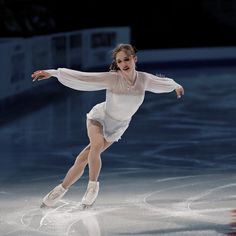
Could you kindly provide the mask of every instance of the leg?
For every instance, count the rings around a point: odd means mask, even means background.
[[[54,206],[57,201],[61,199],[68,190],[68,188],[80,178],[87,164],[89,164],[89,179],[92,181],[96,181],[99,175],[101,167],[101,163],[100,154],[112,144],[108,142],[103,138],[102,133],[102,127],[98,122],[94,121],[88,121],[88,135],[90,140],[90,144],[78,155],[74,164],[69,170],[64,179],[63,183],[57,186],[50,192],[44,197],[42,206]],[[97,187],[99,183],[93,182],[89,185],[90,189],[94,190],[94,186]],[[86,196],[90,197],[92,192],[86,192]],[[95,196],[93,193],[93,198]],[[93,200],[93,203],[96,198]],[[98,187],[96,190],[98,191]],[[91,197],[89,200],[91,201]]]
[[[88,156],[90,149],[90,143],[86,148],[82,150],[80,154],[78,155],[74,164],[69,170],[66,175],[63,181],[62,186],[66,189],[67,189],[77,181],[82,175],[86,166],[88,163]],[[110,145],[111,144],[107,142],[104,146],[103,151],[107,149]]]
[[[90,141],[90,148],[88,156],[89,174],[89,180],[92,181],[97,181],[98,178],[100,173],[101,167],[101,153],[106,149],[113,143],[111,142],[107,142],[104,138],[102,132],[102,126],[99,122],[92,120],[88,120],[87,123],[88,136]]]
[[[101,168],[101,158],[100,156],[104,149],[105,148],[109,147],[112,143],[107,142],[104,138],[102,134],[102,128],[101,124],[97,122],[92,120],[88,120],[87,126],[88,128],[88,134],[90,141],[90,150],[88,155],[89,173],[89,181],[86,192],[85,193],[82,199],[82,204],[83,208],[86,208],[92,206],[96,199],[99,191],[99,183],[97,180],[99,176]]]
[[[89,145],[84,149],[83,149],[79,155],[77,157],[74,164],[69,170],[66,175],[63,181],[62,186],[66,189],[67,189],[73,184],[81,177],[88,162],[88,155],[90,147],[90,145]]]

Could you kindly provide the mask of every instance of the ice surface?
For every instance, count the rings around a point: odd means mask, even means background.
[[[236,141],[236,96],[235,89],[236,85],[235,72],[232,68],[205,68],[200,70],[170,71],[169,75],[185,86],[186,93],[182,100],[175,99],[175,94],[147,94],[144,103],[132,121],[130,126],[120,142],[115,144],[103,154],[103,164],[100,180],[100,190],[97,201],[91,209],[81,211],[79,204],[86,189],[88,178],[87,170],[82,178],[72,186],[65,196],[55,207],[47,209],[39,209],[43,196],[61,181],[77,154],[88,142],[85,127],[85,114],[99,100],[103,99],[103,93],[78,93],[73,91],[64,100],[20,117],[0,127],[1,156],[0,161],[0,236],[45,236],[49,235],[62,236],[86,235],[91,236],[124,236],[134,235],[201,236],[236,235],[236,171],[235,145]]]

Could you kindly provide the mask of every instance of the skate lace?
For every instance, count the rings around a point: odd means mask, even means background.
[[[64,191],[60,189],[56,189],[58,190],[53,191],[49,194],[49,198],[52,199],[54,199],[60,196],[63,192]]]
[[[89,188],[88,188],[85,195],[87,199],[88,198],[89,199],[94,197],[94,195],[96,192],[96,188],[92,187],[91,187]]]

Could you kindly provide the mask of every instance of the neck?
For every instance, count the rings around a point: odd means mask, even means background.
[[[133,82],[135,80],[136,76],[136,71],[134,68],[133,70],[127,73],[123,71],[121,72],[124,78],[130,82]]]

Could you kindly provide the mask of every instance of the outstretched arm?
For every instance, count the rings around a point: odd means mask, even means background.
[[[92,91],[106,89],[110,88],[114,82],[114,81],[117,77],[117,73],[115,72],[83,72],[75,70],[73,70],[65,68],[58,68],[57,70],[51,69],[53,70],[42,70],[36,71],[32,74],[33,80],[34,81],[38,80],[42,80],[50,78],[52,76],[57,78],[62,84],[66,86],[77,90],[88,91]]]
[[[184,90],[182,86],[173,80],[174,79],[164,77],[160,77],[147,73],[146,74],[146,91],[148,91],[156,93],[164,93],[171,92],[175,90],[177,97],[177,98],[181,98],[182,95],[184,95]]]

